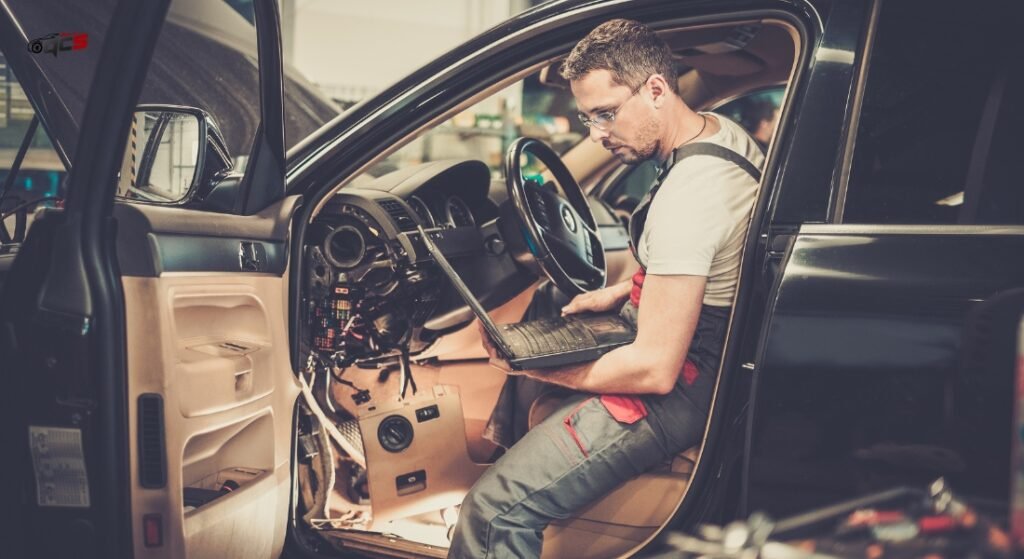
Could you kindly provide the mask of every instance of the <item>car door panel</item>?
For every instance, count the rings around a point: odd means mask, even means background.
[[[119,204],[116,213],[126,315],[130,441],[140,440],[145,427],[139,412],[140,397],[159,394],[163,403],[163,432],[166,485],[147,488],[140,478],[146,458],[140,444],[131,447],[133,485],[132,510],[136,554],[172,557],[272,557],[279,553],[284,541],[290,491],[290,457],[294,406],[300,389],[291,370],[288,352],[286,254],[288,222],[299,197],[290,197],[253,216],[232,216],[138,204]],[[159,514],[165,521],[163,555],[144,547],[143,516]],[[263,246],[261,271],[243,271],[242,247]],[[196,507],[192,502],[198,489],[212,491],[212,500]],[[238,484],[234,490],[215,495],[228,479]],[[231,536],[244,530],[247,534],[244,540]]]
[[[769,299],[769,319],[765,325],[755,371],[755,398],[747,472],[748,510],[764,510],[781,515],[899,484],[923,485],[945,475],[961,493],[995,500],[1005,497],[1008,487],[1004,469],[1009,459],[1011,378],[987,378],[984,370],[967,367],[960,352],[968,317],[980,302],[1024,284],[1024,268],[1019,257],[1024,247],[1023,227],[830,225],[804,225],[794,238]],[[978,386],[1001,386],[998,397]]]

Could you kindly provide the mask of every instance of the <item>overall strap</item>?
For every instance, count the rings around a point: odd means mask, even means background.
[[[734,151],[721,145],[708,142],[689,143],[675,148],[659,174],[655,184],[649,193],[648,199],[652,199],[674,165],[688,157],[698,155],[706,155],[726,160],[736,165],[749,174],[754,180],[760,182],[762,172],[745,157]]]
[[[659,173],[654,185],[646,196],[641,201],[633,212],[629,224],[630,246],[639,263],[639,254],[637,248],[646,220],[650,205],[666,177],[673,167],[685,158],[696,155],[707,155],[728,161],[738,166],[755,180],[759,182],[761,178],[761,171],[745,157],[734,151],[717,144],[706,142],[698,142],[679,146],[673,151]],[[641,267],[646,270],[646,265],[641,262]]]

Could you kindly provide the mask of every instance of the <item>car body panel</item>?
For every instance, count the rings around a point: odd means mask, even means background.
[[[996,503],[1008,495],[1011,393],[991,388],[1012,385],[1010,369],[1000,378],[964,359],[961,351],[970,313],[979,303],[1024,284],[1024,265],[1018,256],[1024,249],[1024,227],[807,225],[796,236],[779,283],[770,300],[772,310],[761,355],[757,359],[749,468],[750,509],[767,511],[778,516],[898,485],[922,486],[942,475],[964,496]]]

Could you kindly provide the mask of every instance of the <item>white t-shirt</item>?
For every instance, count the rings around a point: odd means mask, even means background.
[[[637,249],[641,262],[646,262],[648,275],[700,275],[708,278],[703,301],[708,306],[730,306],[733,300],[750,214],[760,184],[735,163],[714,156],[694,155],[685,158],[671,168],[652,202]],[[755,141],[737,124],[727,118],[711,113],[700,113],[718,120],[721,130],[701,141],[720,145],[743,156],[758,168],[763,168],[764,157]]]

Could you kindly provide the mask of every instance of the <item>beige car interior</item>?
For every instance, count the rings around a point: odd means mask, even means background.
[[[158,489],[142,488],[138,468],[132,468],[132,502],[135,555],[151,557],[275,557],[283,547],[291,490],[291,447],[294,403],[300,391],[289,361],[287,321],[287,276],[235,272],[215,273],[165,272],[156,277],[123,276],[127,338],[129,422],[131,440],[140,440],[140,404],[149,395],[161,395],[165,432],[166,485]],[[150,205],[119,203],[115,210],[123,235],[144,234],[132,227],[142,215],[147,229],[164,234],[194,235],[201,232],[252,239],[285,238],[296,198],[290,197],[255,216],[229,216]],[[238,489],[200,508],[186,507],[183,498],[186,488],[217,490],[229,479],[239,484]],[[164,519],[164,546],[154,549],[144,548],[143,515],[161,514]],[[138,464],[138,445],[132,445],[131,464]]]
[[[373,400],[357,406],[349,386],[299,379],[289,364],[288,274],[163,272],[156,277],[123,277],[127,322],[131,440],[139,438],[140,396],[162,394],[168,480],[162,489],[144,489],[133,467],[133,506],[136,554],[163,557],[277,557],[283,545],[293,483],[305,515],[300,518],[338,548],[394,556],[445,556],[449,529],[457,518],[456,506],[496,455],[497,447],[483,436],[506,375],[487,362],[476,321],[441,337],[414,359],[413,370],[419,390],[415,397],[400,399],[398,374],[383,379],[378,370],[350,367],[343,374],[357,386],[372,386]],[[687,71],[678,78],[681,92],[691,106],[704,109],[765,86],[789,83],[799,47],[797,31],[779,20],[743,21],[661,31]],[[657,535],[684,501],[691,473],[700,465],[697,446],[656,469],[627,482],[568,521],[554,523],[545,532],[544,557],[612,557],[626,555]],[[122,202],[116,212],[142,215],[149,231],[185,235],[203,234],[256,239],[286,239],[295,199],[288,199],[254,217],[232,216]],[[565,154],[563,160],[586,190],[623,167],[599,145],[585,140]],[[298,398],[323,425],[315,440],[322,450],[309,466],[296,466],[296,481],[290,476],[294,404]],[[385,451],[375,435],[386,418],[398,414],[418,426],[413,442],[400,453]],[[536,288],[536,284],[489,313],[496,322],[516,322],[523,316]],[[156,553],[142,547],[143,514],[163,514],[165,545]],[[218,490],[228,478],[239,483],[237,489],[197,508],[186,507],[182,495],[189,488]],[[608,254],[608,283],[626,280],[637,267],[628,249]],[[530,424],[543,420],[558,403],[558,393],[548,392],[531,407]],[[732,43],[739,26],[757,30],[740,49]],[[559,61],[554,59],[543,72],[550,87],[561,87],[555,70]],[[441,414],[435,420],[417,423],[417,412],[435,405]],[[365,482],[370,498],[361,500],[354,488]],[[122,226],[120,235],[150,234]]]

